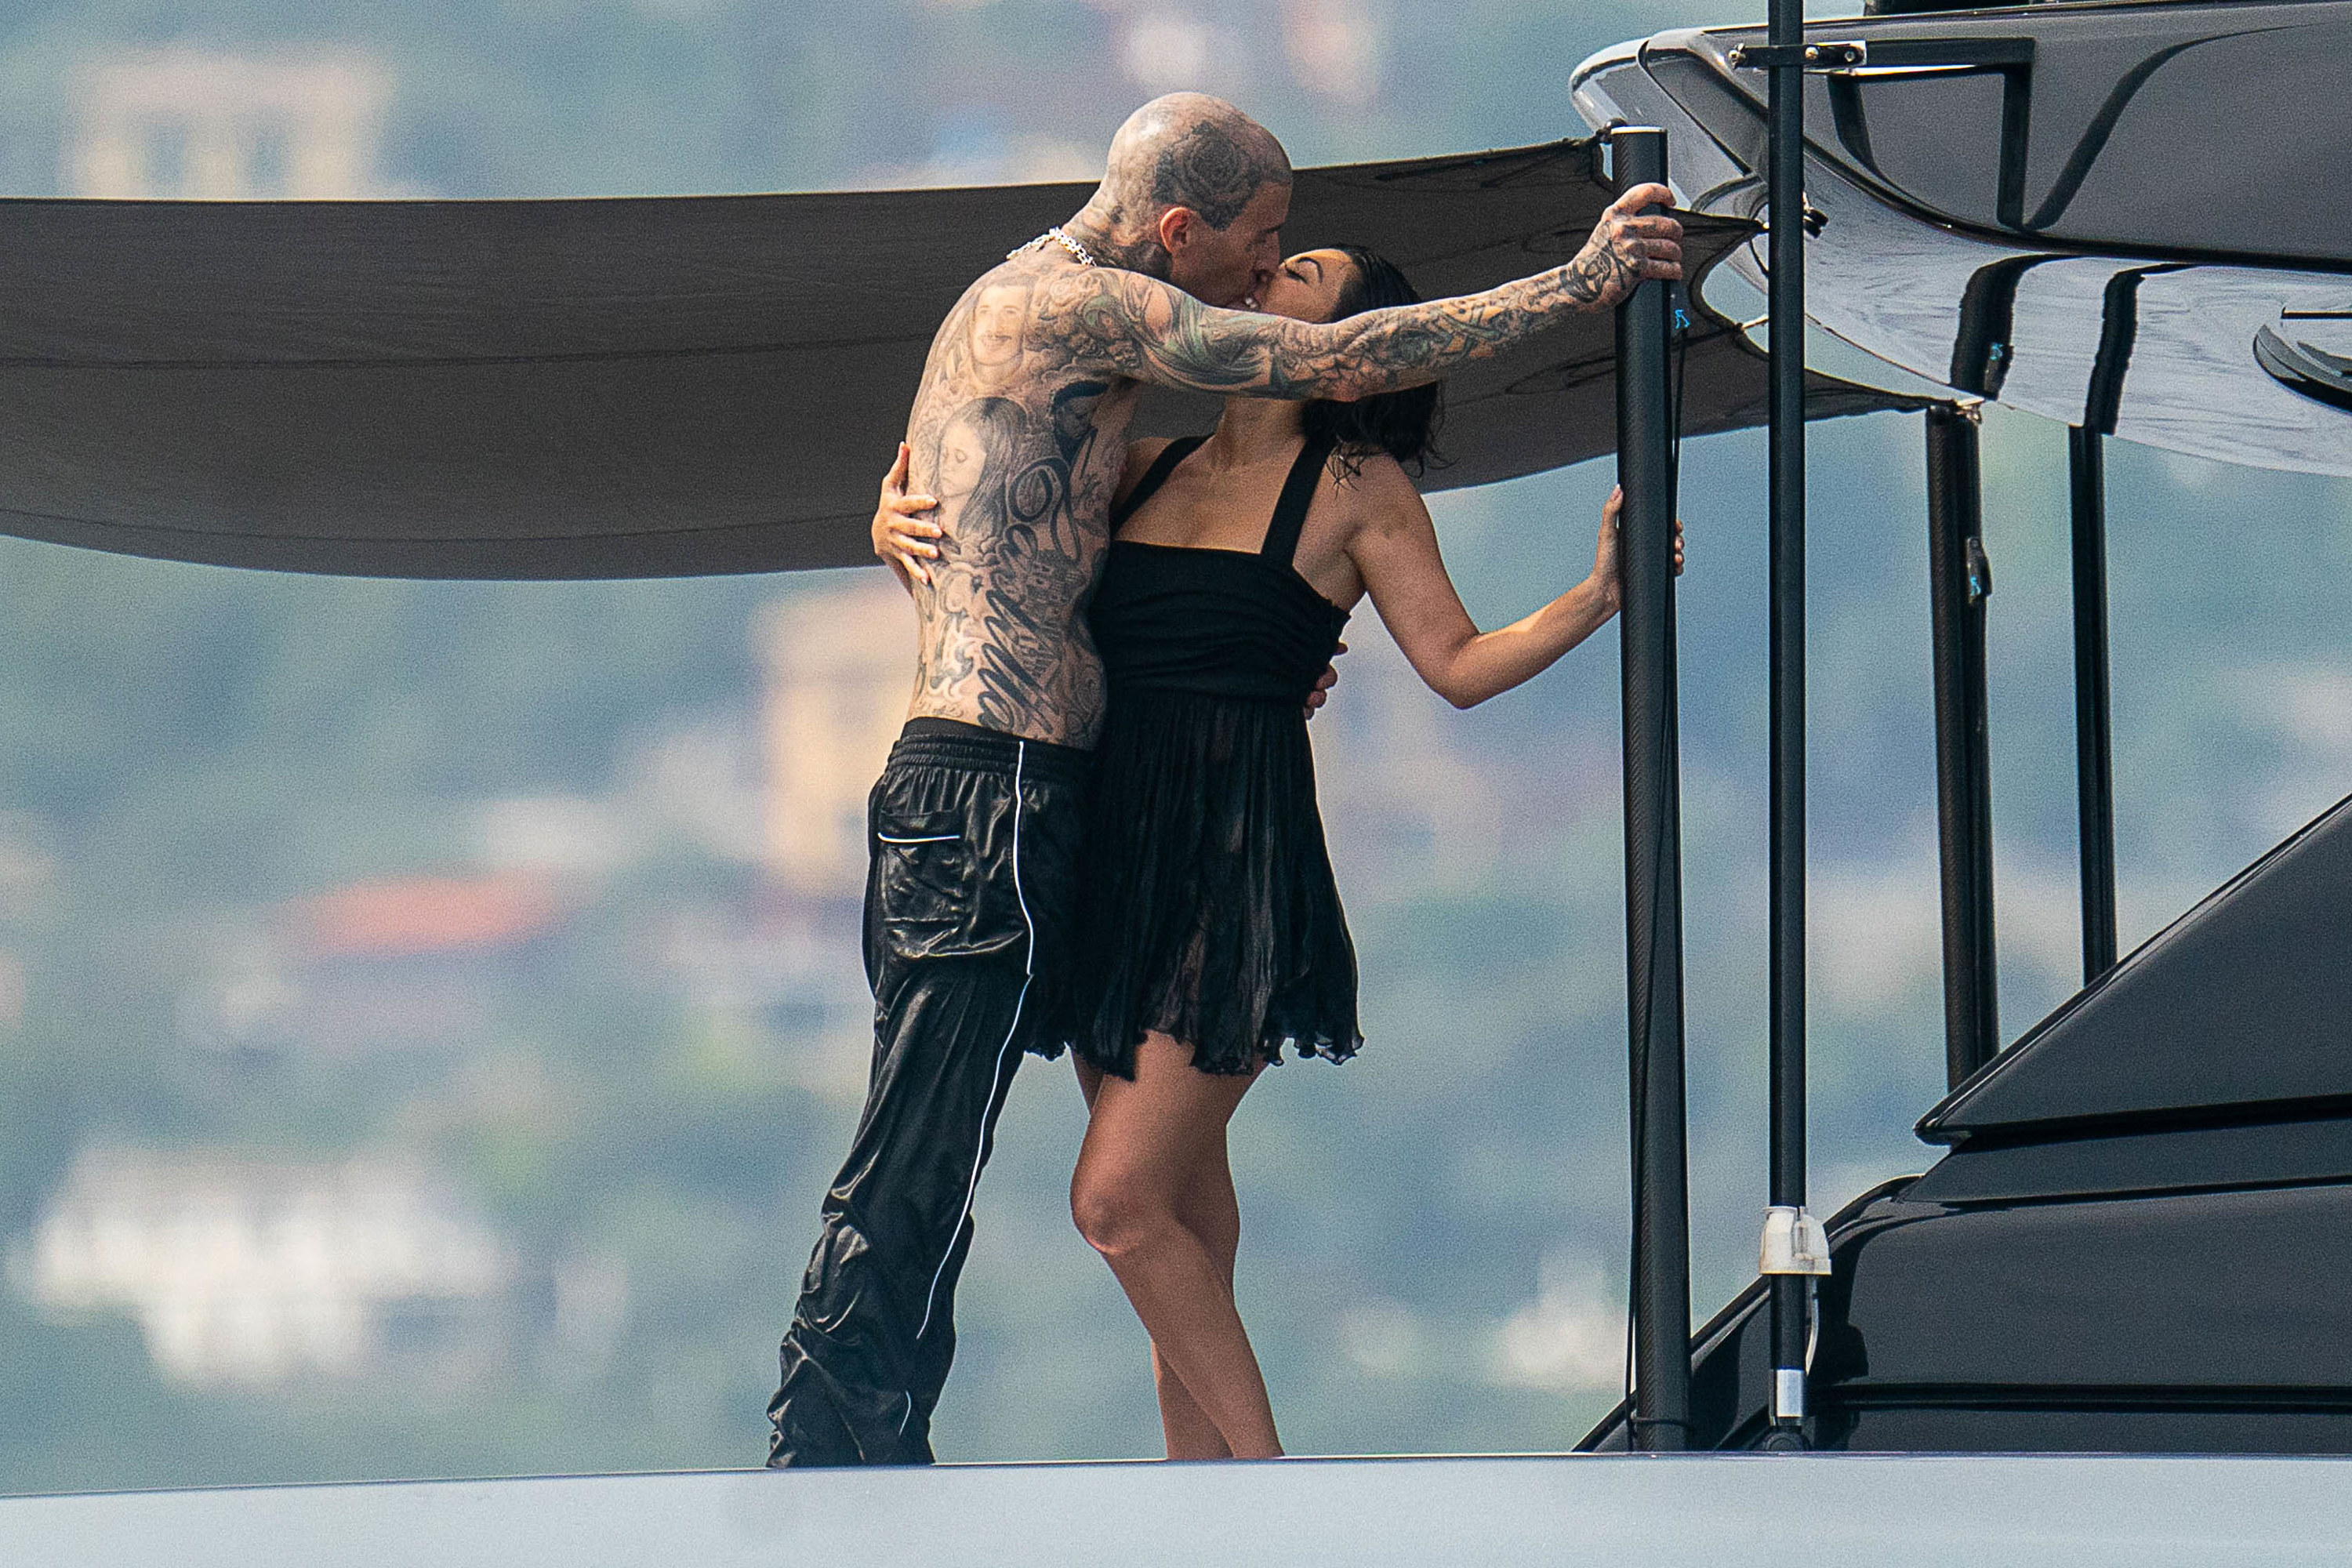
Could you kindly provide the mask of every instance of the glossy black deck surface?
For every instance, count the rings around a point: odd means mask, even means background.
[[[2352,944],[2340,916],[2352,894],[2352,800],[2333,807],[2219,889],[2039,1025],[1922,1120],[1921,1135],[1939,1143],[2057,1125],[2123,1126],[2157,1117],[2172,1121],[2254,1110],[2276,1113],[2299,1102],[2352,1103],[2352,1051],[2347,1051],[2347,1018],[2352,1014]]]
[[[178,1568],[260,1568],[331,1563],[356,1568],[593,1568],[632,1563],[725,1568],[791,1564],[939,1568],[1369,1564],[1417,1568],[1597,1562],[1717,1568],[1727,1563],[1951,1564],[2340,1564],[2352,1536],[2352,1460],[2245,1458],[1658,1456],[1288,1461],[1277,1464],[950,1467],[926,1471],[748,1472],[160,1492],[0,1500],[0,1562],[19,1568],[168,1563]]]

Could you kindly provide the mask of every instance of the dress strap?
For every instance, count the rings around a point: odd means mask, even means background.
[[[1332,436],[1309,436],[1293,465],[1278,500],[1261,552],[1262,556],[1284,565],[1291,565],[1311,501],[1336,443]]]
[[[1204,443],[1207,437],[1199,435],[1173,439],[1148,468],[1124,501],[1115,508],[1111,515],[1110,527],[1113,533],[1141,506],[1161,488],[1172,471],[1182,460]]]

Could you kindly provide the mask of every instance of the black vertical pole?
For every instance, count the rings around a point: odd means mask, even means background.
[[[1991,590],[1990,567],[1982,548],[1979,435],[1975,407],[1943,405],[1926,413],[1930,581],[1933,640],[1948,1082],[1955,1086],[1991,1058],[1998,1043],[1984,604]]]
[[[1771,0],[1767,41],[1775,50],[1769,76],[1769,1201],[1773,1210],[1802,1215],[1806,1201],[1806,668],[1805,560],[1806,509],[1802,66],[1791,57],[1803,45],[1803,0]],[[1802,1273],[1774,1273],[1770,1285],[1774,1384],[1770,1447],[1801,1447],[1810,1281]]]
[[[2069,432],[2080,875],[2084,984],[2095,980],[2116,962],[2117,942],[2109,673],[2103,436],[2098,429],[2074,426]]]
[[[2106,569],[2104,437],[2116,429],[2137,327],[2137,300],[2146,278],[2179,269],[2177,263],[2120,270],[2110,278],[2103,292],[2101,335],[2085,394],[2084,418],[2070,435],[2080,868],[2085,984],[2114,966],[2117,953]]]
[[[1678,1450],[1687,1447],[1690,1391],[1687,1180],[1685,1119],[1683,980],[1671,408],[1667,372],[1669,322],[1666,284],[1645,281],[1618,310],[1616,325],[1622,607],[1621,626],[1634,1247],[1633,1288],[1636,1378],[1630,1445],[1639,1449]],[[1618,189],[1666,180],[1665,134],[1651,128],[1619,128],[1610,137]]]

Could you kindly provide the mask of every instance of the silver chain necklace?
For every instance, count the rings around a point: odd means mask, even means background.
[[[1082,265],[1090,268],[1097,266],[1096,259],[1087,248],[1058,226],[1053,226],[1045,233],[1007,253],[1006,259],[1010,260],[1021,255],[1040,249],[1049,243],[1057,243]]]

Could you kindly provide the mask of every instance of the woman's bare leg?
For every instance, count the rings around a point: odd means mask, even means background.
[[[1171,1384],[1179,1385],[1235,1458],[1277,1457],[1281,1452],[1264,1383],[1233,1300],[1229,1238],[1237,1245],[1238,1219],[1223,1220],[1230,1179],[1221,1184],[1203,1167],[1223,1170],[1223,1129],[1255,1077],[1203,1074],[1192,1067],[1190,1048],[1155,1031],[1138,1048],[1134,1080],[1101,1077],[1073,1184],[1073,1212],[1081,1231],[1108,1260],[1152,1339],[1160,1381],[1171,1456],[1198,1457],[1198,1433],[1181,1406],[1171,1409]],[[1208,1243],[1185,1222],[1188,1217],[1213,1233]]]
[[[1195,1165],[1192,1182],[1180,1203],[1177,1217],[1219,1264],[1228,1290],[1233,1287],[1240,1232],[1238,1204],[1231,1178],[1224,1131],[1220,1128],[1213,1154]],[[1169,1459],[1214,1459],[1233,1457],[1221,1435],[1154,1343],[1152,1363]]]
[[[1221,1127],[1211,1156],[1197,1163],[1179,1205],[1178,1218],[1221,1264],[1228,1289],[1233,1282],[1240,1230],[1237,1198],[1231,1179],[1224,1132]],[[1150,1355],[1162,1426],[1166,1457],[1171,1459],[1220,1459],[1233,1457],[1223,1438],[1153,1343]],[[1104,1073],[1080,1058],[1072,1058],[1087,1104],[1091,1113]]]

